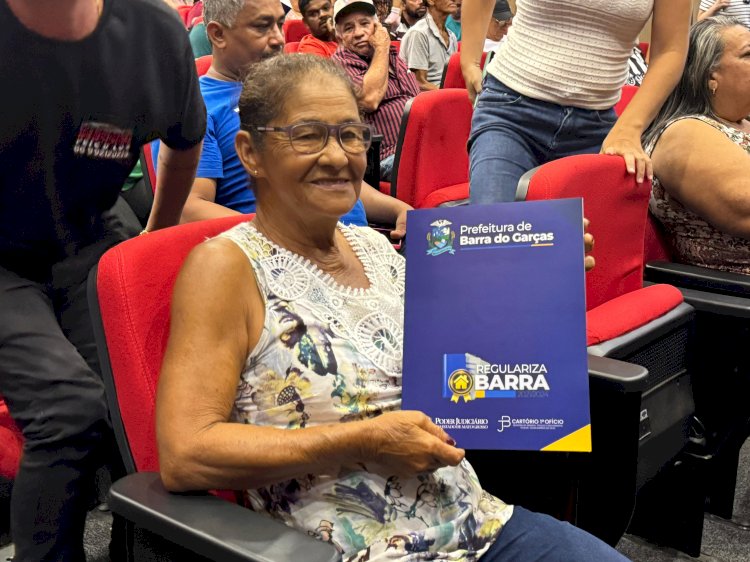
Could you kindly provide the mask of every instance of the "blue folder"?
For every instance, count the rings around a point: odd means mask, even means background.
[[[464,448],[590,452],[591,436],[586,345],[584,255],[581,198],[409,211],[407,219],[409,242],[406,246],[406,281],[403,380],[403,408],[421,410],[445,430]]]

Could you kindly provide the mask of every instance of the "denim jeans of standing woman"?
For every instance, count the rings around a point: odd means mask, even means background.
[[[603,142],[616,120],[614,109],[590,110],[560,105],[527,97],[509,88],[489,74],[484,78],[483,88],[478,97],[473,117],[469,145],[470,167],[470,203],[483,204],[514,201],[518,181],[526,171],[552,160],[577,154],[598,153]]]

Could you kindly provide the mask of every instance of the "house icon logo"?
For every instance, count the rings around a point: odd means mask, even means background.
[[[468,371],[464,369],[457,369],[451,373],[448,379],[448,387],[453,395],[451,399],[452,401],[457,402],[462,396],[465,402],[472,399],[472,392],[474,388],[474,379],[472,374]]]

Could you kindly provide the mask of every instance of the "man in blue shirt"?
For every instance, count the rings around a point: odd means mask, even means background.
[[[206,75],[199,79],[208,115],[207,127],[202,154],[191,193],[185,205],[182,217],[183,223],[239,213],[249,213],[255,211],[255,198],[250,186],[250,179],[241,164],[235,150],[234,139],[241,126],[237,106],[242,87],[241,78],[244,68],[253,63],[282,52],[284,39],[281,29],[284,18],[284,10],[278,0],[247,0],[241,8],[227,0],[205,0],[204,15],[208,36],[213,46],[213,62]],[[364,226],[371,222],[396,224],[392,238],[402,238],[405,233],[406,213],[411,207],[403,202],[383,194],[363,182],[360,199],[350,213],[342,217],[342,222]]]

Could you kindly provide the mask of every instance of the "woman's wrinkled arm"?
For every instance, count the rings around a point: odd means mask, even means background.
[[[367,469],[411,473],[460,462],[464,452],[447,444],[449,438],[424,415],[416,412],[397,412],[369,420],[292,430],[229,422],[241,371],[261,332],[264,315],[263,306],[248,259],[231,241],[215,240],[201,245],[192,252],[179,276],[174,289],[170,334],[158,388],[156,424],[161,476],[166,487],[173,491],[256,488],[305,474],[334,474],[343,466],[366,465]]]
[[[750,158],[745,150],[731,141],[721,132],[706,123],[693,119],[680,120],[668,127],[659,140],[653,152],[654,171],[665,190],[675,199],[719,230],[740,237],[750,239]]]

